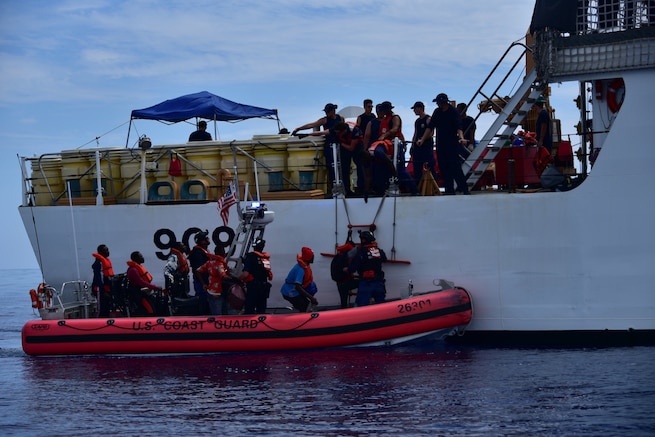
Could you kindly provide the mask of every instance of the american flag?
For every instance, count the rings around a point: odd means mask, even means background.
[[[229,210],[231,206],[236,204],[236,194],[235,189],[232,183],[230,183],[223,197],[218,200],[217,207],[218,210],[225,226],[227,226],[228,221],[229,217]]]

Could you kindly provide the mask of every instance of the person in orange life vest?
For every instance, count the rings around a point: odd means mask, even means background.
[[[109,258],[110,252],[106,245],[102,244],[97,247],[97,252],[92,254],[95,260],[92,266],[93,273],[92,288],[97,297],[98,305],[98,317],[109,317],[111,302],[111,281],[114,275],[113,266]]]
[[[399,182],[402,189],[416,195],[418,192],[417,186],[413,179],[406,170],[404,157],[405,151],[405,140],[402,130],[402,121],[400,117],[391,110],[395,107],[390,102],[386,101],[380,104],[380,109],[383,116],[380,121],[378,141],[374,142],[369,148],[369,153],[375,158],[375,162],[382,164],[386,170],[386,174],[380,177],[385,177],[390,181],[390,188],[396,190],[395,180]],[[394,154],[394,139],[400,139],[396,163],[393,162]]]
[[[340,307],[343,309],[348,308],[348,300],[350,291],[358,288],[358,280],[348,270],[348,268],[352,259],[357,252],[355,246],[351,241],[347,241],[345,244],[336,248],[337,252],[331,263],[331,277],[336,282],[340,298]]]
[[[156,303],[148,290],[158,291],[162,291],[162,288],[152,283],[153,278],[143,265],[144,261],[143,255],[138,251],[133,251],[130,256],[130,261],[127,261],[128,266],[127,273],[127,277],[129,281],[129,290],[132,298],[139,307],[139,312],[149,315],[156,315]]]
[[[385,301],[386,292],[384,274],[381,266],[387,259],[385,252],[379,248],[372,233],[368,231],[362,231],[360,234],[361,245],[357,253],[353,259],[348,271],[352,273],[356,271],[359,275],[359,285],[356,300],[356,306],[368,306],[372,297],[376,303],[381,303]]]
[[[189,278],[190,266],[186,254],[188,251],[186,245],[181,242],[175,242],[172,248],[166,264],[164,268],[165,286],[169,291],[173,297],[184,298],[188,297],[189,287]]]
[[[244,260],[243,271],[239,277],[239,279],[245,282],[247,289],[244,314],[265,314],[267,309],[267,300],[270,294],[271,283],[269,281],[273,279],[273,274],[271,270],[270,255],[263,251],[265,246],[265,239],[257,238],[252,245],[253,251],[248,253]]]
[[[444,93],[439,93],[434,100],[438,106],[433,113],[428,124],[428,128],[420,139],[418,139],[416,145],[421,146],[433,133],[436,128],[437,135],[437,159],[445,190],[445,195],[455,195],[455,181],[459,191],[466,195],[470,194],[466,181],[466,178],[462,170],[459,155],[460,146],[467,142],[464,138],[461,126],[461,117],[456,108],[451,105],[448,96]]]
[[[227,299],[223,292],[223,278],[229,274],[229,269],[226,261],[224,257],[225,253],[221,246],[216,246],[214,253],[209,255],[208,261],[196,270],[197,275],[202,284],[203,288],[206,292],[208,296],[209,313],[212,315],[228,315]],[[207,278],[205,283],[205,277]]]
[[[314,260],[314,253],[309,247],[303,247],[300,254],[297,255],[297,264],[293,266],[286,278],[281,290],[284,299],[290,302],[294,308],[301,312],[307,312],[310,304],[314,306],[319,304],[314,295],[317,293],[317,288],[313,278],[313,273],[311,269],[311,264]]]
[[[340,150],[341,168],[341,175],[344,185],[346,197],[351,197],[355,194],[352,190],[350,174],[351,170],[351,161],[355,162],[357,166],[357,186],[363,190],[365,183],[364,171],[362,165],[364,151],[363,142],[363,136],[361,130],[357,125],[351,130],[349,125],[343,121],[334,125],[334,131],[341,146]],[[360,179],[360,173],[362,176]]]
[[[209,306],[208,295],[202,284],[209,282],[208,273],[198,273],[197,269],[209,260],[210,253],[208,249],[210,242],[208,231],[199,231],[194,237],[195,245],[192,249],[188,257],[192,273],[193,281],[193,294],[199,297],[199,306],[200,314],[209,314]]]
[[[336,114],[336,109],[339,107],[335,104],[329,103],[324,106],[325,116],[315,121],[303,125],[293,130],[292,135],[296,135],[298,131],[313,128],[315,132],[310,135],[325,135],[325,140],[323,148],[326,166],[329,177],[329,189],[331,190],[335,180],[334,169],[334,162],[332,148],[332,143],[339,143],[333,131],[333,127],[338,123],[344,121],[340,115]],[[323,127],[321,131],[319,131],[319,127]]]

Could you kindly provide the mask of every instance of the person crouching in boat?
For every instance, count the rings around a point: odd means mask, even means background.
[[[127,273],[127,277],[129,281],[129,292],[131,297],[138,307],[137,312],[141,315],[155,315],[157,311],[156,301],[149,290],[160,292],[164,289],[152,283],[153,278],[143,265],[144,261],[143,255],[138,251],[133,251],[130,256],[131,260],[127,262],[128,266]]]
[[[360,232],[361,245],[348,270],[352,273],[356,271],[359,275],[359,285],[356,298],[356,306],[366,306],[370,304],[371,297],[377,303],[381,303],[385,301],[386,292],[384,274],[382,270],[382,263],[388,261],[385,252],[379,248],[372,233],[368,231]]]
[[[224,257],[225,253],[221,246],[216,246],[214,254],[209,254],[209,260],[197,269],[197,277],[201,282],[203,288],[208,296],[209,311],[211,315],[227,315],[228,311],[227,300],[224,295],[223,290],[223,279],[228,275],[229,271],[228,265]]]
[[[97,247],[97,252],[92,254],[95,260],[92,266],[93,273],[92,290],[96,294],[98,303],[98,317],[104,318],[110,316],[111,294],[111,281],[114,275],[113,266],[109,258],[110,252],[106,245],[102,244]]]
[[[172,297],[179,298],[187,298],[189,290],[189,278],[190,266],[186,254],[188,251],[186,245],[181,242],[175,242],[172,248],[166,264],[164,268],[165,286],[170,292]]]
[[[354,256],[357,252],[355,246],[351,241],[347,241],[345,244],[336,248],[337,252],[331,263],[331,277],[336,282],[338,291],[340,296],[340,308],[344,309],[349,307],[348,303],[350,291],[358,288],[358,280],[347,270]]]
[[[293,266],[285,280],[281,290],[284,299],[290,302],[294,308],[301,312],[307,312],[310,305],[315,306],[319,303],[314,296],[317,291],[317,287],[314,281],[311,266],[314,260],[314,253],[309,247],[303,247],[300,254],[297,255],[297,264]]]
[[[270,256],[267,252],[264,252],[265,240],[258,238],[253,244],[253,251],[248,253],[245,257],[243,271],[238,278],[246,283],[247,290],[245,304],[245,314],[262,314],[266,313],[267,307],[267,300],[270,294],[271,283],[269,281],[273,279],[273,274],[271,269]]]

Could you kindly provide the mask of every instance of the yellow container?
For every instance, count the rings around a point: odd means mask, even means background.
[[[119,152],[116,152],[103,155],[101,152],[100,169],[101,183],[104,190],[104,196],[116,196],[121,190],[123,186],[123,181],[121,177],[121,156]],[[95,190],[97,183],[97,171],[92,171],[90,175],[92,180],[93,196],[97,194]]]
[[[264,146],[260,144],[255,147],[254,156],[258,160],[257,169],[258,179],[261,191],[278,191],[286,189],[284,179],[289,177],[287,169],[287,148],[286,144],[277,144]]]
[[[140,198],[140,180],[141,162],[140,151],[135,151],[129,150],[121,156],[120,167],[122,183],[122,188],[117,193],[117,197],[120,199],[124,199],[133,202],[138,202]]]
[[[239,184],[242,190],[247,182],[249,186],[248,190],[254,197],[255,189],[255,181],[253,169],[253,162],[249,157],[237,152],[236,157],[236,161]],[[236,177],[234,166],[235,164],[234,155],[230,147],[225,147],[221,149],[221,167],[230,171],[232,177]],[[252,155],[253,151],[252,145],[238,145],[245,152]]]
[[[323,153],[322,148],[322,144],[316,145],[309,143],[301,143],[288,146],[288,153],[287,166],[291,180],[294,184],[302,189],[301,185],[306,186],[308,178],[307,172],[314,171],[313,181],[312,185],[316,184],[319,180],[321,167],[321,162]],[[301,172],[303,172],[303,183],[301,184]],[[325,188],[320,185],[319,188]]]
[[[67,192],[70,184],[71,197],[91,197],[95,195],[92,184],[91,175],[93,171],[92,164],[95,165],[95,154],[88,151],[74,150],[62,151],[62,166],[61,173],[65,189]],[[89,158],[93,156],[93,163]]]
[[[31,161],[31,182],[34,195],[34,199],[35,205],[40,206],[51,205],[53,202],[53,198],[58,196],[64,191],[64,184],[61,175],[61,158],[57,157],[50,157],[41,159],[41,168],[39,168],[39,160]]]
[[[201,179],[208,180],[209,177],[215,178],[221,164],[221,155],[218,144],[208,145],[199,145],[187,146],[185,154],[187,160],[193,164],[193,165],[187,163],[186,168],[186,173],[187,179]],[[208,176],[200,170],[202,170],[211,176],[209,176]],[[197,170],[194,166],[199,168]]]

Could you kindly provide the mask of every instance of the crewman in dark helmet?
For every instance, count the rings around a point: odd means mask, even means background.
[[[381,303],[385,301],[386,292],[384,274],[382,267],[382,263],[387,261],[387,257],[383,250],[378,247],[373,234],[369,231],[363,231],[359,233],[361,243],[358,251],[354,258],[349,270],[351,273],[356,271],[359,275],[359,285],[356,300],[356,306],[365,306],[370,304],[371,298],[377,303]]]
[[[244,314],[262,314],[266,313],[267,305],[267,300],[270,294],[271,283],[269,281],[273,279],[273,274],[271,269],[270,256],[267,252],[264,252],[265,240],[258,238],[253,242],[252,247],[253,251],[248,253],[245,257],[243,271],[239,278],[246,283],[247,288]]]

